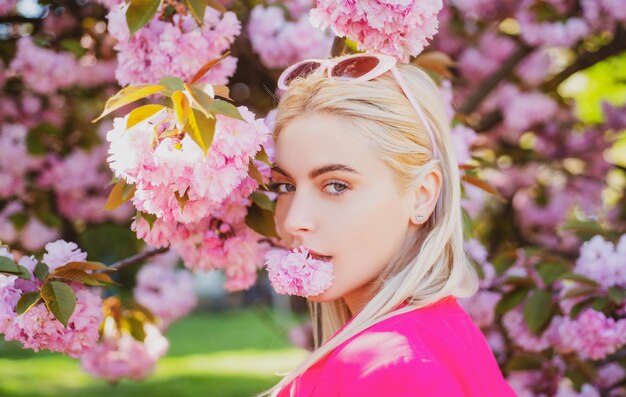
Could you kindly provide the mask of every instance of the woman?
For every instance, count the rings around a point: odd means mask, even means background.
[[[456,297],[469,297],[477,291],[478,277],[464,254],[459,174],[443,104],[438,88],[422,69],[409,65],[395,65],[394,58],[376,54],[359,54],[326,60],[306,60],[289,68],[280,76],[279,86],[287,89],[279,102],[275,127],[276,165],[272,171],[272,190],[277,193],[276,228],[286,247],[306,247],[313,258],[332,263],[334,279],[328,289],[311,297],[316,346],[313,353],[266,394],[285,396],[427,396],[462,397],[515,396],[502,375],[482,333],[456,301]]]

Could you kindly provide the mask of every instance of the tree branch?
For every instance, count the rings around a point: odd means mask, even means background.
[[[120,270],[133,265],[153,256],[166,252],[171,248],[168,247],[160,247],[162,248],[157,248],[137,254],[119,261],[110,266],[110,268]]]
[[[532,52],[533,48],[525,44],[521,44],[521,46],[513,53],[509,57],[503,64],[501,68],[495,73],[491,75],[479,86],[477,90],[468,97],[459,109],[460,112],[466,115],[476,110],[480,104],[498,85],[503,79],[510,75],[510,74],[514,69],[526,56]]]
[[[626,31],[623,26],[618,25],[613,37],[612,41],[595,52],[588,52],[584,53],[577,58],[575,62],[570,65],[551,79],[540,86],[540,89],[544,92],[549,92],[555,90],[558,86],[561,83],[573,74],[581,70],[583,70],[605,59],[618,54],[626,49]]]
[[[619,25],[615,31],[613,39],[603,47],[594,52],[587,52],[583,53],[570,65],[558,74],[541,85],[539,89],[544,92],[550,92],[556,90],[561,83],[573,74],[577,72],[585,69],[595,64],[621,52],[626,50],[626,31],[623,26]],[[489,130],[502,121],[502,115],[500,111],[494,111],[482,117],[479,123],[474,129],[478,132]]]
[[[0,24],[9,23],[32,23],[37,25],[42,23],[42,18],[31,18],[18,15],[10,15],[8,16],[4,16],[0,17]]]

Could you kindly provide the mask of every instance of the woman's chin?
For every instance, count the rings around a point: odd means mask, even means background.
[[[314,296],[308,296],[307,299],[314,302],[320,303],[329,302],[337,299],[341,297],[341,295],[336,292],[334,286],[331,286],[330,288],[319,294]]]

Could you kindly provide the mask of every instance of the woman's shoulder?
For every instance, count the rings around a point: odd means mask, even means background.
[[[483,335],[454,297],[448,297],[429,306],[409,311],[382,321],[356,335],[333,350],[321,365],[318,386],[328,384],[344,392],[336,395],[411,395],[415,394],[457,396],[480,395],[480,390],[486,391],[489,382],[494,388],[501,384],[505,391],[498,395],[511,396],[500,371]],[[475,373],[475,366],[481,367],[481,373]]]
[[[379,322],[367,329],[357,334],[339,346],[331,353],[328,361],[335,361],[339,364],[344,365],[356,364],[374,368],[383,368],[389,366],[432,366],[427,364],[435,361],[435,357],[423,343],[424,332],[430,332],[426,329],[438,328],[438,324],[444,325],[450,320],[445,317],[454,316],[463,316],[463,309],[459,306],[454,297],[447,297],[429,306],[402,313]],[[445,331],[449,327],[445,326],[441,331]]]

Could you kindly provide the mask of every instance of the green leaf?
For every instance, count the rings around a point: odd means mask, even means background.
[[[36,305],[41,299],[41,295],[39,291],[34,291],[22,295],[18,301],[16,305],[16,312],[18,315],[22,315]]]
[[[185,88],[183,80],[177,77],[169,76],[168,77],[164,77],[160,80],[159,84],[167,88],[168,90],[173,92],[178,91],[183,91]]]
[[[128,185],[124,179],[120,179],[113,188],[110,193],[106,203],[104,209],[109,210],[114,210],[121,206],[132,198],[136,189],[135,185]]]
[[[206,117],[210,118],[214,118],[214,116],[211,112],[214,100],[211,96],[201,89],[197,87],[191,86],[187,86],[187,90],[192,98],[196,108],[200,110]]]
[[[19,274],[20,270],[17,263],[16,263],[12,260],[4,256],[0,256],[0,272],[15,274]]]
[[[63,282],[57,281],[51,281],[44,284],[41,289],[41,294],[49,311],[66,327],[70,317],[74,311],[76,304],[76,297],[74,292],[70,286]]]
[[[527,287],[519,287],[515,289],[504,294],[500,300],[497,304],[495,308],[495,313],[501,316],[521,303],[527,295],[530,289]]]
[[[27,149],[29,154],[39,156],[47,154],[50,151],[44,142],[49,141],[51,138],[60,139],[62,131],[57,127],[49,123],[44,122],[37,125],[29,130],[26,140]]]
[[[129,317],[131,318],[126,319],[128,325],[128,329],[131,335],[135,339],[141,342],[145,341],[145,334],[144,325],[141,321],[134,317]]]
[[[189,85],[192,85],[199,81],[209,70],[230,54],[230,51],[227,51],[218,58],[209,61],[200,68],[188,82]]]
[[[111,278],[108,274],[102,273],[91,273],[90,276],[101,283],[106,284],[116,284]]]
[[[16,213],[8,217],[16,230],[19,231],[25,226],[29,219],[28,215],[25,213]]]
[[[225,13],[227,10],[219,1],[215,0],[206,0],[206,4],[210,7],[211,7],[215,9],[221,13]]]
[[[34,269],[34,274],[37,278],[38,280],[42,281],[47,277],[49,273],[49,269],[47,265],[46,264],[42,262],[38,262]]]
[[[25,267],[16,263],[10,259],[4,256],[0,256],[0,272],[7,273],[18,276],[18,278],[28,280],[32,278],[29,270]]]
[[[552,295],[550,292],[543,290],[536,290],[526,301],[524,307],[524,318],[529,330],[535,334],[540,334],[549,323],[554,311],[554,303],[552,299]]]
[[[601,312],[605,312],[610,304],[608,300],[608,299],[601,297],[596,297],[592,302],[592,308],[597,311]]]
[[[141,217],[148,222],[150,230],[151,230],[157,218],[156,215],[148,213],[138,211],[136,215],[137,217]]]
[[[541,369],[542,365],[541,360],[537,357],[526,355],[520,355],[512,357],[507,363],[506,366],[506,371],[529,370]]]
[[[588,285],[582,285],[568,290],[561,298],[562,299],[576,298],[577,297],[586,296],[597,293],[597,287]]]
[[[18,264],[19,273],[16,275],[20,278],[26,280],[31,280],[32,278],[31,272],[25,267]]]
[[[207,5],[206,0],[186,0],[186,4],[188,9],[196,20],[199,26],[202,26],[206,8]]]
[[[129,29],[131,37],[138,30],[147,24],[154,16],[159,7],[161,0],[130,0],[130,5],[127,10],[126,15],[126,19]]]
[[[124,106],[146,97],[167,90],[163,85],[138,85],[136,86],[128,86],[122,89],[112,97],[108,99],[105,105],[105,108],[101,115],[92,121],[94,123],[114,111]]]
[[[56,215],[56,208],[52,208],[51,202],[47,200],[42,198],[32,208],[34,211],[35,215],[39,221],[48,226],[54,228],[59,228],[63,227],[63,222],[61,218]]]
[[[179,128],[185,125],[189,116],[190,105],[187,97],[183,91],[174,91],[171,97],[175,114],[176,116]]]
[[[274,214],[270,211],[264,209],[254,203],[248,208],[248,212],[245,219],[247,225],[258,233],[270,237],[279,237],[276,231],[274,220]]]
[[[565,274],[569,270],[569,266],[565,263],[559,262],[551,263],[553,262],[545,262],[538,265],[538,272],[540,276],[546,285],[551,285],[560,275]]]
[[[186,203],[189,199],[189,197],[186,190],[182,197],[178,191],[175,191],[175,197],[177,201],[179,204],[181,210],[181,214],[184,210],[184,208]]]
[[[558,276],[558,279],[565,280],[570,280],[589,285],[594,286],[600,286],[597,282],[586,277],[575,273],[571,273],[567,272],[569,273],[565,273]]]
[[[266,152],[263,146],[261,146],[261,149],[257,153],[255,157],[255,159],[264,163],[270,167],[272,166],[272,165]]]
[[[60,270],[56,269],[51,275],[51,277],[55,277],[88,285],[95,286],[99,286],[103,285],[99,281],[95,279],[89,274],[82,270],[74,269],[66,269]]]
[[[192,108],[192,112],[189,112],[189,116],[185,128],[185,130],[203,151],[206,155],[211,146],[215,132],[216,119],[207,117],[200,111]]]
[[[253,192],[250,196],[254,202],[255,203],[260,207],[266,210],[270,211],[275,212],[275,202],[270,199],[267,195],[260,192]]]
[[[95,270],[106,271],[116,271],[116,269],[99,262],[89,261],[85,261],[79,262],[73,261],[75,262],[70,262],[66,264],[55,269],[55,271],[64,270],[68,270],[73,269],[86,271],[87,270],[92,270],[97,271]]]
[[[165,107],[163,105],[155,104],[148,104],[130,111],[127,121],[126,129],[129,129],[135,125],[149,118]]]
[[[616,304],[619,305],[623,304],[626,299],[626,290],[622,288],[614,286],[608,289],[608,296],[611,301]]]
[[[566,231],[572,231],[580,238],[584,241],[591,239],[594,235],[601,235],[605,237],[609,237],[609,233],[596,221],[591,221],[571,220],[566,222],[561,226],[561,230]]]
[[[232,104],[225,101],[216,98],[213,102],[211,109],[211,112],[215,114],[221,114],[231,118],[237,119],[242,121],[246,121],[241,115],[237,107]]]
[[[514,249],[509,249],[499,252],[494,258],[492,263],[496,271],[497,275],[501,275],[514,264],[517,259],[517,251]]]
[[[590,305],[592,304],[592,303],[595,299],[595,297],[589,297],[577,303],[571,308],[570,313],[570,319],[574,320],[579,314],[581,312]]]
[[[263,176],[256,166],[253,161],[249,161],[248,171],[248,175],[254,179],[258,184],[259,186],[266,187],[263,178]]]
[[[503,280],[503,284],[508,284],[524,286],[532,287],[536,285],[535,284],[534,280],[530,277],[526,276],[510,276]]]
[[[83,47],[78,39],[70,38],[65,38],[58,43],[60,48],[73,54],[78,58],[80,58],[86,54],[87,50]]]

